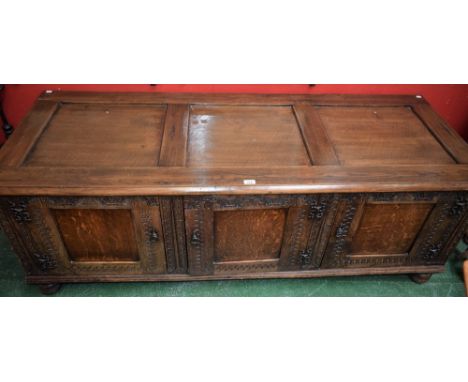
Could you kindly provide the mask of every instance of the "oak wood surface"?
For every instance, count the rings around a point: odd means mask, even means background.
[[[436,265],[430,266],[383,267],[368,268],[326,269],[305,270],[300,272],[294,271],[269,272],[261,273],[240,273],[208,275],[188,275],[184,274],[158,275],[128,275],[124,274],[116,275],[97,274],[83,275],[60,275],[56,276],[38,275],[27,276],[26,281],[33,284],[52,283],[85,282],[127,282],[182,281],[217,280],[244,279],[258,279],[281,278],[304,278],[344,276],[373,275],[407,274],[428,273],[440,273],[444,271],[444,266]]]
[[[33,109],[21,123],[15,131],[15,132],[4,145],[0,151],[0,167],[16,167],[21,165],[52,117],[59,107],[58,103],[54,102],[38,100],[35,104]]]
[[[25,266],[28,282],[54,286],[62,282],[192,280],[241,278],[308,277],[368,274],[410,273],[416,281],[439,271],[468,221],[468,152],[466,143],[418,96],[107,93],[54,92],[42,95],[11,140],[0,151],[0,222]]]
[[[55,92],[41,96],[30,114],[0,152],[0,195],[16,194],[33,195],[135,195],[142,194],[177,195],[204,193],[266,193],[387,191],[450,190],[468,189],[468,177],[466,167],[467,144],[433,112],[424,99],[414,96],[214,94],[107,93]]]
[[[455,162],[410,109],[406,107],[320,107],[316,109],[335,149],[341,165],[412,164],[449,164]]]
[[[448,151],[458,163],[467,164],[468,162],[468,151],[466,142],[454,130],[450,128],[444,120],[432,109],[428,103],[423,103],[412,106],[412,108],[438,140]]]
[[[279,259],[286,220],[286,209],[266,209],[260,210],[220,211],[214,213],[214,233],[215,253],[214,262],[230,261]]]
[[[368,166],[329,166],[254,168],[208,168],[204,169],[179,167],[96,169],[68,168],[34,168],[26,167],[15,169],[6,168],[0,169],[0,195],[176,195],[199,194],[260,194],[349,192],[438,191],[468,190],[468,165],[434,165],[428,164],[413,166],[404,165]],[[244,180],[256,180],[256,185],[244,184]]]
[[[298,126],[292,108],[287,106],[192,106],[190,117],[188,148],[188,167],[247,167],[302,166],[310,164]]]
[[[317,111],[315,107],[311,105],[299,104],[294,106],[294,110],[300,127],[304,137],[304,141],[313,164],[318,165],[335,165],[339,164],[339,160],[336,154],[335,149]]]
[[[419,96],[411,95],[366,95],[322,94],[318,95],[308,94],[258,94],[200,93],[112,93],[87,92],[57,91],[50,93],[44,92],[38,99],[67,103],[107,103],[140,104],[207,104],[211,103],[224,104],[234,104],[243,105],[247,104],[260,105],[265,104],[288,105],[295,102],[301,102],[312,103],[318,105],[346,105],[395,106],[425,104],[425,100]]]
[[[433,205],[429,203],[422,203],[406,204],[391,203],[387,204],[369,204],[365,206],[357,231],[353,239],[352,248],[352,255],[357,256],[364,254],[367,256],[371,255],[396,254],[403,254],[408,252],[418,233],[421,229]]]
[[[179,104],[175,105],[171,104],[168,106],[164,126],[164,132],[163,141],[161,147],[161,152],[159,160],[159,166],[185,166],[186,161],[188,138],[188,131],[189,105]]]
[[[139,261],[137,244],[130,210],[116,209],[51,209],[57,223],[61,236],[67,249],[71,261]]]
[[[38,167],[106,167],[155,166],[158,160],[162,137],[162,125],[164,116],[166,112],[165,107],[133,105],[110,105],[67,104],[60,106],[29,154],[24,165]]]

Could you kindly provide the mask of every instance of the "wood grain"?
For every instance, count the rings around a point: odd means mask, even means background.
[[[170,167],[173,166],[185,166],[186,160],[188,137],[188,129],[189,107],[188,105],[173,105],[169,104],[167,109],[164,126],[164,132],[160,156],[158,165]]]
[[[356,106],[360,105],[373,106],[392,106],[415,105],[424,103],[424,100],[413,95],[359,95],[325,94],[316,95],[312,94],[260,94],[194,93],[116,93],[82,92],[61,91],[50,93],[44,93],[40,96],[40,100],[60,101],[66,103],[104,103],[127,104],[154,104],[158,105],[171,104],[226,104],[249,105],[289,105],[299,102],[311,103],[317,105],[347,105]]]
[[[339,164],[339,160],[337,156],[333,145],[331,141],[316,109],[311,105],[300,104],[293,107],[300,127],[304,136],[304,141],[313,164],[316,165],[335,165]]]
[[[35,104],[32,110],[20,124],[11,137],[4,145],[0,151],[0,167],[17,167],[21,165],[48,124],[50,120],[59,108],[61,106],[56,102],[38,100]]]
[[[96,169],[66,168],[38,168],[0,169],[0,195],[151,195],[248,194],[284,194],[346,192],[445,191],[468,190],[468,165],[415,165],[373,166],[323,166],[301,167],[247,168],[208,168],[204,169],[192,168],[140,168]],[[244,179],[256,179],[256,185],[244,185]]]
[[[278,259],[280,255],[281,248],[286,219],[286,209],[266,209],[264,210],[248,210],[226,211],[215,212],[214,219],[214,224],[215,262],[226,262],[248,260],[255,260]]]
[[[304,147],[299,128],[291,107],[273,106],[192,106],[189,129],[188,166],[197,168],[208,167],[235,167],[302,166],[310,164],[310,160]]]
[[[137,244],[130,210],[102,210],[80,209],[54,209],[52,211],[56,221],[69,256],[72,261],[95,261],[99,262],[106,261],[139,261]]]
[[[428,203],[406,204],[391,203],[393,204],[368,204],[364,209],[358,230],[354,236],[352,244],[352,254],[356,255],[367,254],[365,255],[402,254],[407,253],[415,239],[433,206],[434,205]]]
[[[286,277],[292,278],[370,274],[412,274],[415,281],[427,280],[432,273],[440,271],[468,222],[468,147],[421,97],[412,96],[111,93],[54,92],[42,95],[18,130],[0,152],[0,213],[2,226],[18,252],[30,282],[41,284],[45,292],[56,290],[61,282],[198,280]]]
[[[454,158],[458,163],[467,164],[468,162],[468,144],[452,129],[446,123],[427,103],[422,103],[411,107],[414,111],[421,119],[438,140]]]
[[[87,104],[73,105],[65,104],[58,110],[26,159],[25,165],[33,167],[47,166],[52,167],[110,167],[115,168],[129,166],[155,166],[158,160],[162,137],[162,124],[165,112],[165,107],[144,106],[136,105],[131,106],[119,105],[91,105]]]
[[[57,283],[84,282],[135,282],[182,281],[220,280],[243,279],[267,279],[278,278],[295,279],[340,276],[381,275],[424,273],[440,273],[445,271],[444,266],[436,265],[430,266],[381,267],[369,268],[326,269],[306,270],[300,272],[294,271],[269,272],[259,273],[237,273],[205,275],[142,275],[107,275],[103,274],[87,275],[61,275],[57,276],[31,275],[26,277],[26,282],[34,284],[39,284],[53,282]]]
[[[408,107],[382,107],[378,108],[366,107],[321,107],[316,109],[335,149],[339,160],[342,165],[361,165],[366,166],[388,164],[402,164],[413,165],[430,163],[435,164],[450,164],[455,162],[450,156]]]

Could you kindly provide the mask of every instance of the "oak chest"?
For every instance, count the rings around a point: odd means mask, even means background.
[[[198,280],[244,278],[311,277],[343,275],[408,273],[418,282],[426,281],[433,272],[441,272],[448,255],[468,226],[468,145],[418,96],[271,95],[119,93],[95,93],[51,92],[41,95],[31,112],[0,152],[0,223],[25,268],[27,282],[41,285],[44,292],[54,292],[62,282]]]

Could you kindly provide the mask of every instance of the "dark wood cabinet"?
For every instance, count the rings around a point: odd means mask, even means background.
[[[42,285],[45,291],[53,291],[62,282],[191,280],[407,273],[420,283],[436,272],[441,272],[449,254],[468,226],[468,152],[466,143],[418,96],[248,95],[91,93],[60,92],[42,95],[27,118],[0,151],[0,215],[2,227],[23,264],[28,282]]]

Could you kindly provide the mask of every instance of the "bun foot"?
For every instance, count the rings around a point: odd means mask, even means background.
[[[60,290],[61,286],[61,284],[57,283],[51,283],[49,284],[39,284],[38,286],[42,294],[46,295],[50,295],[54,294]]]
[[[412,281],[416,283],[421,284],[425,283],[431,278],[432,274],[433,273],[419,273],[415,274],[410,274],[409,276]]]

